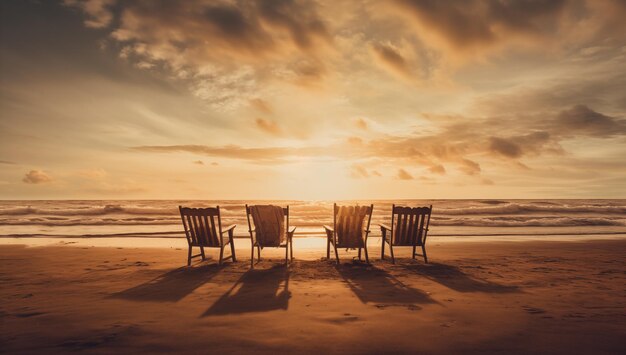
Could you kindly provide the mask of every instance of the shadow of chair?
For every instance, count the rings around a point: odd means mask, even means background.
[[[403,268],[456,291],[461,292],[505,293],[509,293],[522,292],[517,286],[502,285],[491,281],[480,279],[465,273],[455,266],[438,263],[431,263],[429,264],[413,264],[403,265]]]
[[[406,285],[395,277],[384,270],[374,267],[363,267],[357,264],[352,265],[346,264],[336,266],[337,271],[362,303],[375,303],[379,306],[392,305],[409,305],[433,303],[438,303],[424,292]]]
[[[118,298],[139,301],[172,302],[176,302],[183,298],[208,281],[218,273],[223,267],[216,265],[205,265],[197,267],[183,267],[171,270],[147,282],[120,292],[111,295],[110,298]]]
[[[288,287],[289,283],[289,269],[283,265],[277,265],[268,269],[251,269],[242,275],[240,279],[205,312],[203,316],[234,314],[256,312],[264,312],[276,310],[287,310],[289,301],[291,294]]]

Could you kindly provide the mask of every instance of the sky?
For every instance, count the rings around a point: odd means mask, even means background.
[[[1,2],[0,43],[0,199],[292,199],[315,200],[352,199],[512,198],[626,198],[626,20],[626,0],[462,0],[314,1],[280,0],[253,1],[87,0],[44,1],[6,0]]]

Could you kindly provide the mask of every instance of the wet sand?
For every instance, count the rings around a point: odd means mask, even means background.
[[[315,247],[295,249],[296,260],[286,268],[282,263],[283,249],[264,249],[264,260],[249,270],[249,241],[236,239],[238,262],[215,265],[216,250],[209,251],[207,262],[196,259],[190,268],[186,267],[186,249],[182,248],[92,247],[77,244],[28,247],[21,245],[0,245],[0,299],[0,351],[10,353],[72,352],[78,349],[92,353],[153,353],[164,352],[189,353],[308,353],[319,352],[342,353],[474,353],[491,352],[514,353],[626,353],[626,240],[495,242],[432,242],[429,246],[429,264],[408,258],[409,249],[396,249],[398,262],[380,261],[380,249],[370,245],[371,266],[352,259],[357,253],[341,251],[342,265],[324,260],[325,250]]]

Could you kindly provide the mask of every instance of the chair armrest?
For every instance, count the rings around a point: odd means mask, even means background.
[[[381,230],[384,229],[388,231],[391,231],[391,228],[388,226],[384,224],[379,224],[379,225],[381,228]]]
[[[228,232],[235,229],[236,225],[237,224],[232,224],[221,231],[221,234]]]
[[[293,234],[295,231],[297,227],[295,226],[293,226],[289,228],[288,232],[289,234]]]
[[[323,225],[324,229],[328,232],[334,232],[334,228],[331,227],[327,225]]]

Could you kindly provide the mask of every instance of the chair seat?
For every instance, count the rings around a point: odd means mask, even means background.
[[[279,245],[261,245],[262,248],[277,248],[275,247],[282,248],[287,247],[288,243],[289,242],[286,242]],[[255,245],[260,245],[257,243],[255,243]]]
[[[396,246],[413,246],[413,244],[412,243],[408,243],[402,244],[394,243],[391,245]],[[387,235],[386,237],[385,235],[385,241],[389,243],[391,242],[391,236]],[[421,238],[415,245],[417,246],[421,246],[422,244]]]
[[[200,247],[213,247],[217,248],[220,247],[219,245],[215,246],[213,245],[209,245],[197,243],[192,243],[191,246]],[[229,243],[230,241],[229,237],[227,236],[223,236],[222,239],[222,245],[225,245]]]

